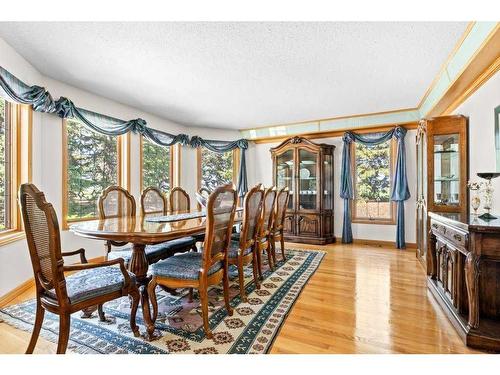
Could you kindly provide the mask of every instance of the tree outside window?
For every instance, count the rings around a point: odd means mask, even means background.
[[[200,187],[206,187],[211,191],[215,190],[218,186],[226,184],[233,183],[233,173],[234,167],[233,151],[229,151],[224,153],[215,153],[203,147],[200,152],[201,162],[201,176]]]
[[[166,192],[170,191],[172,182],[171,181],[171,147],[159,146],[143,138],[142,147],[142,189],[144,189],[151,186],[159,188],[161,191]]]

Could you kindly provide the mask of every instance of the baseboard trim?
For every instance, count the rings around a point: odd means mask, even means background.
[[[35,286],[34,278],[30,278],[13,289],[4,295],[0,297],[0,309],[8,305],[16,298],[31,288]],[[104,256],[93,258],[88,260],[89,263],[96,263],[105,260]]]
[[[353,243],[355,244],[359,244],[372,246],[381,247],[392,247],[396,248],[396,246],[395,242],[389,241],[376,240],[364,239],[353,239]],[[416,243],[412,243],[406,242],[406,249],[416,249]]]

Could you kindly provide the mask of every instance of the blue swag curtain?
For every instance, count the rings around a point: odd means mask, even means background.
[[[13,101],[19,103],[32,105],[34,110],[39,112],[54,113],[63,118],[74,118],[79,120],[85,125],[94,131],[107,135],[114,136],[121,135],[131,131],[142,135],[152,142],[162,146],[171,146],[177,143],[185,145],[189,144],[189,137],[185,134],[174,135],[148,127],[146,121],[140,118],[127,121],[118,119],[81,108],[75,106],[69,98],[61,97],[55,102],[50,94],[45,88],[37,86],[29,86],[0,66],[0,94]]]
[[[344,201],[344,213],[343,222],[342,243],[353,243],[351,221],[350,202],[353,198],[353,181],[351,163],[351,143],[355,142],[359,142],[365,145],[376,145],[387,141],[394,137],[397,141],[397,150],[395,171],[392,177],[392,185],[391,200],[397,202],[396,233],[396,247],[399,249],[405,248],[404,209],[404,201],[410,198],[410,194],[408,186],[406,168],[405,144],[404,140],[407,130],[402,127],[398,126],[385,133],[371,134],[362,135],[351,132],[346,132],[343,137],[344,148],[343,146],[340,185],[340,196]]]
[[[245,139],[241,139],[233,141],[207,140],[197,136],[191,138],[190,144],[193,148],[204,147],[213,152],[222,153],[233,150],[237,148],[241,150],[239,171],[237,187],[238,195],[240,197],[244,197],[248,190],[247,176],[246,169],[246,163],[245,150],[248,149],[248,141]]]
[[[35,111],[51,113],[55,111],[55,103],[49,92],[42,87],[36,85],[32,86],[27,85],[2,67],[0,65],[0,93],[5,95],[0,95],[17,103],[32,105]]]

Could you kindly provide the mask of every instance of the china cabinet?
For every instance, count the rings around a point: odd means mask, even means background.
[[[468,119],[461,115],[430,118],[422,120],[419,125],[416,138],[417,156],[417,176],[416,229],[417,257],[424,266],[428,265],[426,257],[429,240],[429,221],[427,211],[438,213],[456,213],[464,216],[468,214],[468,192],[467,188],[468,172]]]
[[[317,144],[305,138],[299,137],[292,137],[270,150],[273,163],[273,185],[279,189],[287,187],[290,195],[284,226],[285,241],[318,244],[331,243],[335,241],[333,230],[333,155],[335,146],[327,144]]]

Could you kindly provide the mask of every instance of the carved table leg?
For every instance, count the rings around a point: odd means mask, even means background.
[[[479,260],[481,259],[472,252],[468,252],[465,263],[465,274],[468,298],[469,312],[468,324],[469,328],[479,328],[479,293],[478,289],[479,273]]]
[[[147,285],[149,281],[147,274],[149,264],[148,264],[145,253],[145,244],[134,244],[131,259],[129,263],[129,270],[136,275],[136,279],[141,289],[141,303],[143,314],[143,318],[148,332],[154,332],[154,324],[152,320],[150,312],[149,299],[147,289]],[[148,335],[149,341],[159,337],[154,337],[153,333]]]

